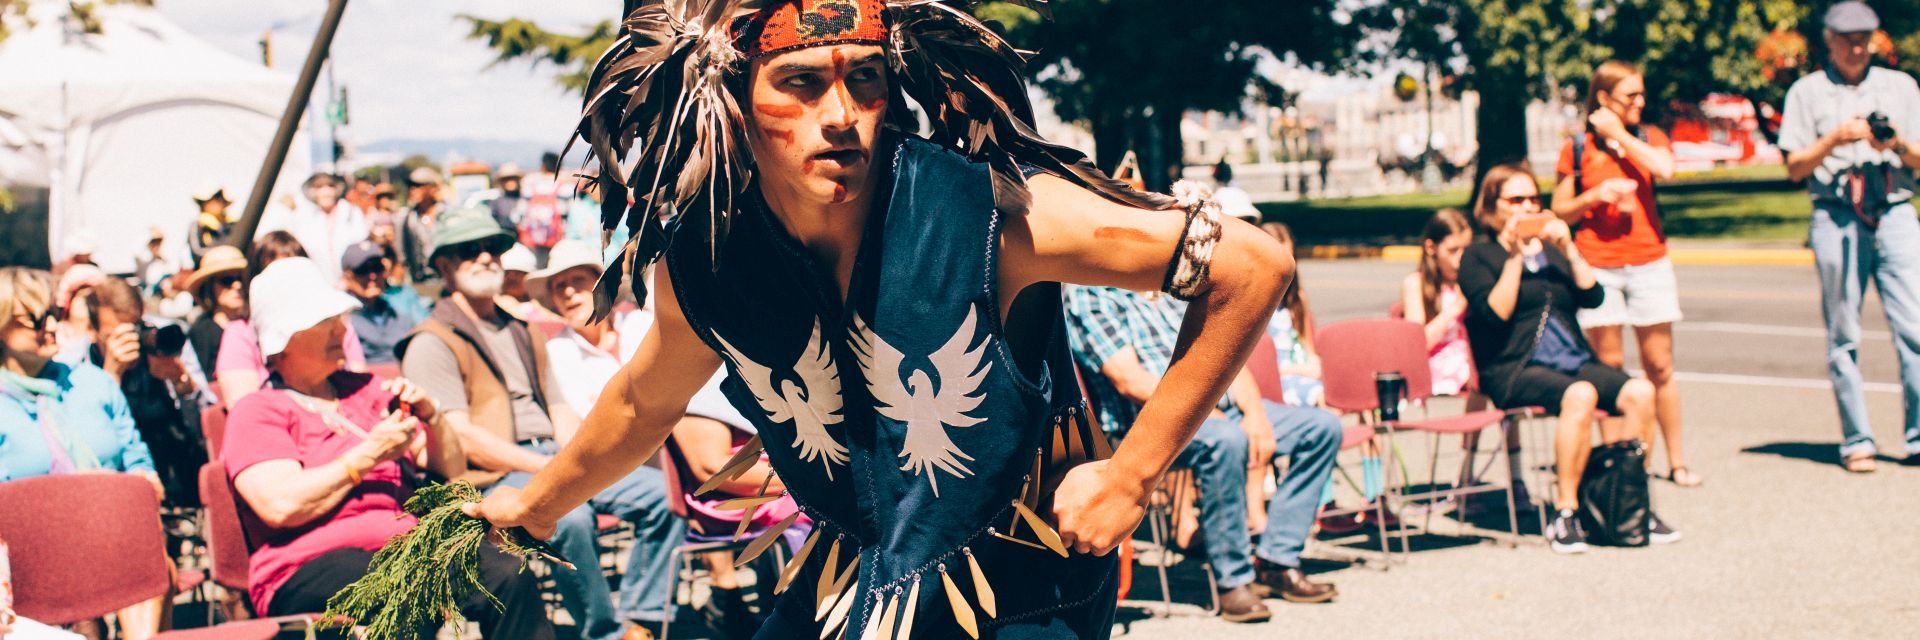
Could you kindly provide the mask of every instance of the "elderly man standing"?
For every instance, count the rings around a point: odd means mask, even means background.
[[[1810,239],[1822,287],[1823,312],[1827,324],[1829,371],[1837,401],[1844,440],[1840,449],[1843,467],[1855,473],[1874,472],[1877,447],[1870,429],[1857,359],[1862,303],[1869,281],[1878,287],[1898,355],[1905,394],[1905,462],[1920,463],[1920,288],[1920,226],[1912,201],[1915,191],[1914,169],[1920,166],[1920,139],[1907,137],[1920,130],[1920,88],[1911,76],[1895,70],[1872,67],[1871,38],[1880,25],[1876,14],[1863,2],[1849,1],[1834,4],[1823,17],[1829,62],[1824,71],[1800,78],[1789,91],[1778,145],[1786,151],[1790,178],[1805,181],[1813,203]]]
[[[435,223],[429,260],[449,289],[426,320],[396,347],[405,377],[416,381],[436,402],[462,440],[475,484],[520,487],[548,462],[579,426],[580,418],[567,401],[547,356],[546,345],[527,324],[496,305],[505,275],[500,257],[513,243],[513,237],[482,207],[443,213]],[[616,617],[607,583],[599,571],[595,513],[609,513],[633,524],[640,540],[677,540],[680,524],[669,511],[664,474],[644,465],[561,518],[552,543],[578,570],[554,569],[570,617],[580,622],[583,637],[598,640],[620,637],[627,631]],[[673,544],[636,545],[629,567],[650,569],[643,575],[631,569],[622,584],[624,601],[636,604],[622,613],[627,619],[655,625],[668,616],[669,573],[665,569]]]
[[[350,245],[366,239],[370,230],[366,215],[361,209],[343,200],[344,186],[339,177],[326,173],[316,173],[303,183],[304,198],[280,227],[294,235],[306,251],[331,279],[339,277],[338,263]]]
[[[433,230],[444,205],[442,198],[443,181],[440,173],[432,168],[418,167],[408,174],[407,208],[399,216],[396,227],[401,258],[405,264],[408,277],[417,288],[427,284],[430,290],[422,291],[422,295],[430,295],[438,292],[439,279],[433,271],[429,255],[433,242]]]

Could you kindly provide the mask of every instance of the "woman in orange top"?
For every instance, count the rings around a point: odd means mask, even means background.
[[[1596,278],[1607,292],[1600,308],[1579,311],[1579,319],[1599,360],[1612,367],[1624,366],[1623,326],[1632,324],[1646,375],[1656,387],[1657,422],[1666,441],[1671,480],[1682,486],[1697,486],[1702,478],[1686,466],[1681,435],[1681,404],[1673,374],[1672,324],[1681,319],[1676,282],[1654,196],[1655,181],[1671,178],[1675,162],[1670,141],[1662,131],[1640,121],[1646,102],[1644,78],[1633,65],[1611,60],[1597,67],[1590,83],[1587,103],[1588,119],[1583,132],[1563,145],[1556,173],[1561,179],[1554,192],[1553,211],[1570,225],[1577,225],[1576,244],[1595,269]],[[1650,430],[1643,438],[1651,445],[1656,435]]]

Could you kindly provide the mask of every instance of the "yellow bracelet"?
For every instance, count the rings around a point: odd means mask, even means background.
[[[362,483],[362,473],[343,457],[340,461],[345,470],[351,485],[356,486]]]

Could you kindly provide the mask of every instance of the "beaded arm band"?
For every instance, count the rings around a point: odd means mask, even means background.
[[[1195,182],[1183,180],[1174,184],[1172,190],[1178,208],[1186,210],[1186,223],[1177,250],[1169,267],[1163,290],[1178,299],[1190,301],[1199,296],[1209,276],[1213,252],[1221,237],[1220,207],[1212,198],[1209,189]]]

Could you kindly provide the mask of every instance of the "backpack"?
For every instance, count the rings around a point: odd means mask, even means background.
[[[551,248],[565,235],[564,210],[560,202],[558,181],[540,174],[526,181],[525,197],[525,212],[518,224],[519,242],[531,248]]]

